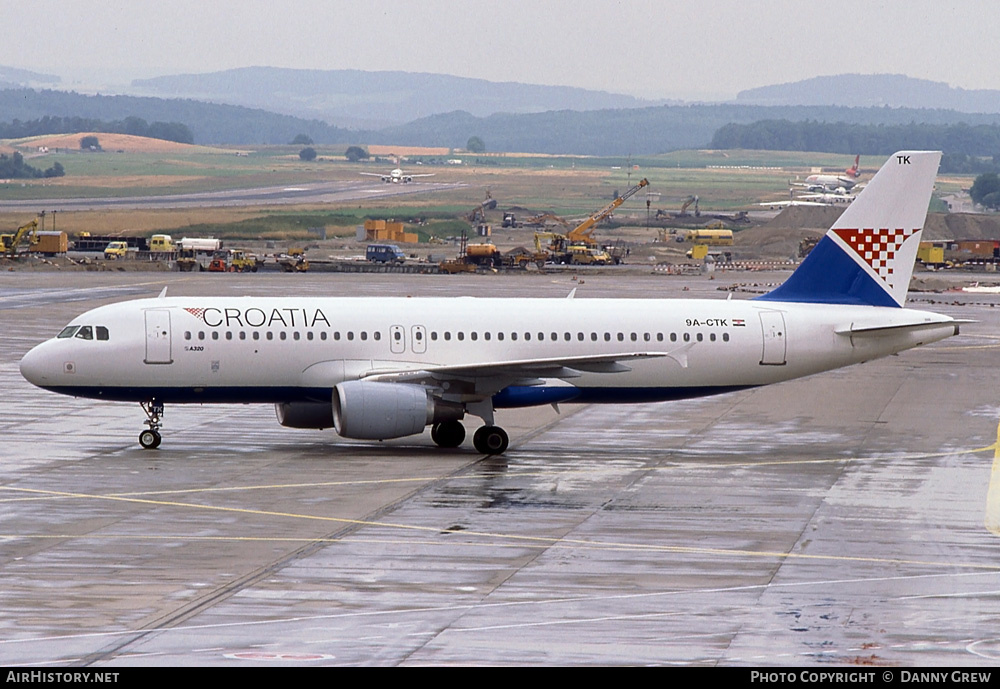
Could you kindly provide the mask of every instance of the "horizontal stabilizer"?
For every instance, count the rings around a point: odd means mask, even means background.
[[[957,319],[947,319],[945,320],[925,320],[892,324],[868,325],[857,325],[853,324],[835,329],[835,334],[846,336],[873,336],[888,335],[906,331],[914,331],[944,326],[955,326],[954,334],[959,334],[959,325],[976,322],[971,320]]]

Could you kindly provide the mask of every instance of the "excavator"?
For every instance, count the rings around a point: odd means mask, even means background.
[[[27,242],[31,244],[37,243],[35,232],[38,226],[38,220],[32,220],[18,228],[14,234],[0,234],[0,251],[5,258],[15,258],[21,244]]]

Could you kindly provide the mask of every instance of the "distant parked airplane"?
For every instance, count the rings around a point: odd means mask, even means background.
[[[859,162],[859,154],[855,159],[854,165],[844,171],[844,175],[834,175],[816,174],[808,176],[804,182],[792,182],[792,186],[805,187],[808,191],[819,192],[828,192],[845,193],[857,185],[856,179],[860,177]]]

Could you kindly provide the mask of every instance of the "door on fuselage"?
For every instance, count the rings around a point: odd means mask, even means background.
[[[763,340],[761,365],[786,365],[786,341],[785,324],[783,313],[776,311],[761,311],[759,314],[761,323]]]
[[[149,309],[145,311],[146,349],[144,363],[149,364],[172,364],[172,356],[170,320],[170,312],[165,309]]]

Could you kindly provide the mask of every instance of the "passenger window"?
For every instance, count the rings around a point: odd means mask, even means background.
[[[723,334],[722,338],[724,342],[728,342],[730,339],[730,337],[728,333],[723,333]]]
[[[516,332],[512,332],[511,334],[511,338],[514,342],[515,341],[518,339],[518,336]]]
[[[192,333],[189,331],[185,331],[184,335],[184,339],[187,340],[191,340],[192,338]]]
[[[75,337],[80,339],[91,340],[93,339],[93,332],[91,326],[82,326],[76,334]]]
[[[70,338],[74,336],[79,328],[79,326],[66,326],[57,336],[57,338]]]
[[[553,341],[557,341],[558,339],[558,335],[556,332],[552,332],[550,336],[550,339]]]
[[[650,333],[644,333],[643,340],[644,338],[644,341],[648,342],[651,340],[651,336]]]
[[[100,340],[105,341],[109,340],[109,332],[107,328],[103,326],[97,326],[96,331],[97,339]]]
[[[579,332],[578,331],[577,336],[578,341],[583,341],[584,339],[584,334],[583,332]]]
[[[630,334],[630,338],[633,342],[637,341],[637,335],[634,331]]]
[[[685,342],[689,342],[690,340],[690,334],[688,333],[684,333],[683,335],[683,339]]]
[[[624,334],[620,332],[618,333],[617,334],[617,339],[619,342],[624,341]]]
[[[663,333],[661,332],[662,333],[657,333],[657,340],[658,342],[662,342],[664,339]]]
[[[293,339],[296,340],[300,340],[300,333],[297,331],[296,330],[293,334]]]
[[[326,331],[321,331],[320,335],[320,339],[324,341],[327,340],[327,335]]]
[[[696,338],[697,341],[699,342],[703,341],[703,334],[701,333],[697,333]]]
[[[460,331],[457,334],[457,339],[460,341],[464,341],[464,332]]]
[[[497,339],[501,341],[504,340],[504,333],[501,331],[500,330],[497,334]]]
[[[283,341],[287,339],[287,334],[284,330],[279,333],[279,339]]]
[[[219,335],[218,331],[213,331],[212,334],[212,338],[213,340],[217,340],[219,339]]]
[[[530,332],[525,332],[524,335],[524,340],[529,341],[531,340],[531,336]]]
[[[205,332],[203,331],[199,331],[198,335],[198,339],[201,340],[205,340]]]
[[[596,342],[598,339],[598,335],[596,332],[592,332],[591,335],[591,340]]]
[[[273,340],[273,333],[272,331],[268,331],[266,334],[266,339],[269,340]]]
[[[611,341],[611,335],[609,332],[605,332],[604,335],[604,340],[607,341]]]
[[[564,340],[566,341],[570,341],[571,339],[571,334],[568,332],[564,332]]]
[[[432,341],[436,341],[438,339],[438,335],[436,331],[432,331],[430,335]]]
[[[367,331],[362,331],[360,334],[360,339],[364,341],[367,341],[367,337],[368,335]],[[298,339],[297,336],[296,339]]]
[[[715,333],[711,333],[709,337],[710,337],[710,341],[715,342],[716,340],[716,335]]]
[[[485,331],[484,334],[484,339],[488,341],[491,340],[491,334],[489,331]]]
[[[675,333],[671,333],[670,336],[670,341],[672,342],[676,342],[677,340],[677,334]]]
[[[340,334],[338,330],[336,333],[335,331],[333,336],[335,341],[339,341],[340,339]]]
[[[241,340],[245,340],[246,338],[246,333],[245,331],[241,331],[239,334],[239,339]]]
[[[381,337],[380,332],[376,330],[373,334],[373,339],[376,341],[380,341]]]
[[[393,332],[393,339],[397,342],[401,341],[402,336],[401,332],[397,330]]]
[[[470,333],[470,339],[474,341],[478,340],[478,334],[475,330]],[[416,338],[419,342],[420,338],[421,340],[419,331],[418,331],[416,335]]]
[[[450,341],[451,337],[451,333],[449,331],[445,331],[447,332],[444,332],[444,338],[446,341]]]
[[[307,334],[307,340],[312,341],[314,338],[314,334],[312,331],[308,331]]]
[[[253,338],[254,340],[258,340],[260,339],[260,335],[259,331],[253,331]]]

